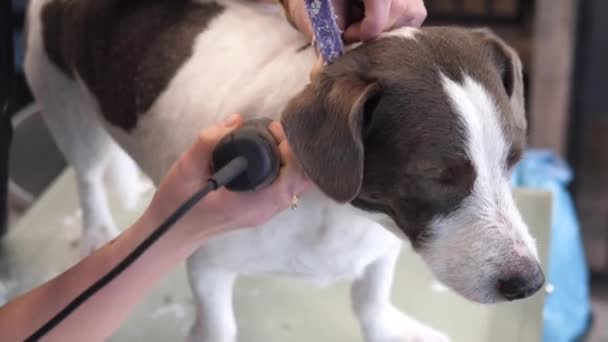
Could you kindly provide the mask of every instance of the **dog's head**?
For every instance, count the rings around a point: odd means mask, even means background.
[[[339,202],[349,202],[356,207],[369,212],[388,228],[409,238],[415,248],[442,282],[469,299],[481,302],[492,302],[524,298],[536,292],[545,283],[534,242],[514,203],[509,184],[510,175],[524,148],[526,132],[521,63],[515,52],[489,31],[452,28],[429,28],[422,30],[402,29],[352,49],[330,66],[290,102],[283,116],[283,123],[293,151],[307,173],[322,191]]]

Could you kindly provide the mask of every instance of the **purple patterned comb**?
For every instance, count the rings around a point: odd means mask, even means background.
[[[341,35],[341,31],[337,25],[334,10],[330,0],[305,0],[306,8],[311,21],[314,33],[316,45],[324,60],[328,64],[332,63],[336,58],[343,54],[344,47]]]

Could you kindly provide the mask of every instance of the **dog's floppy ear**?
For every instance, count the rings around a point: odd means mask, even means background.
[[[364,154],[363,136],[366,103],[379,94],[380,87],[376,83],[363,81],[354,76],[342,76],[335,78],[322,74],[289,103],[283,115],[282,120],[288,140],[295,156],[308,176],[329,197],[339,202],[348,202],[355,198],[361,187],[363,176]]]
[[[495,66],[507,94],[509,98],[512,109],[516,118],[525,121],[524,89],[523,78],[522,63],[516,51],[489,29],[475,29],[473,32],[481,42],[485,52]]]

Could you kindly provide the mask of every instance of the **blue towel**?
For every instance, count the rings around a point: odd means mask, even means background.
[[[588,269],[575,208],[573,201],[567,190],[568,185],[572,179],[572,172],[567,164],[550,151],[538,150],[531,150],[526,152],[514,173],[513,180],[514,186],[539,189],[550,191],[553,195],[552,224],[549,252],[549,270],[547,280],[553,287],[553,292],[546,296],[543,313],[543,342],[569,342],[574,341],[586,332],[589,322],[591,311]]]

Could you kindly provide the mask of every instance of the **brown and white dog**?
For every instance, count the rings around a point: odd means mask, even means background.
[[[288,25],[277,7],[246,1],[215,2],[182,0],[33,0],[29,7],[26,67],[28,81],[60,148],[75,170],[84,214],[83,253],[89,253],[117,233],[107,206],[102,179],[108,171],[132,202],[131,184],[137,180],[137,164],[157,184],[179,154],[193,142],[202,129],[236,111],[250,118],[270,116],[283,121],[293,152],[319,189],[302,198],[298,210],[283,212],[265,225],[220,236],[204,245],[187,263],[198,314],[190,335],[190,341],[225,342],[236,340],[237,329],[232,309],[232,287],[238,274],[280,273],[324,283],[343,278],[352,279],[352,305],[368,342],[449,340],[444,335],[399,312],[389,300],[394,269],[403,239],[408,239],[440,281],[470,300],[487,303],[524,298],[536,292],[544,282],[534,242],[514,203],[508,178],[524,147],[526,122],[524,117],[521,65],[514,51],[489,31],[451,28],[399,29],[352,48],[309,84],[309,73],[316,57],[301,35]]]

